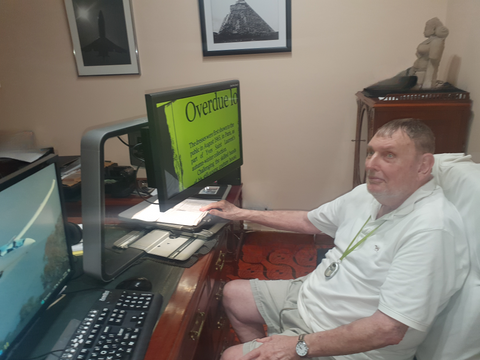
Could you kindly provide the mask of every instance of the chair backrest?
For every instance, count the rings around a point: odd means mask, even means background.
[[[439,184],[443,188],[446,198],[456,206],[462,217],[465,225],[470,251],[471,268],[463,288],[454,295],[445,309],[435,321],[429,334],[418,350],[416,356],[418,360],[463,360],[480,359],[480,165],[473,162],[470,157],[463,154],[435,154],[435,168],[431,171]]]

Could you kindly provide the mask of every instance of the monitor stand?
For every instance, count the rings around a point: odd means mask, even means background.
[[[81,183],[83,234],[84,241],[83,246],[83,261],[85,273],[106,282],[113,279],[128,268],[143,255],[142,251],[130,248],[120,252],[113,251],[110,246],[110,237],[105,228],[105,171],[104,167],[105,159],[104,144],[110,138],[138,131],[149,124],[147,118],[141,118],[120,123],[115,123],[90,130],[82,137],[81,146]],[[120,239],[124,234],[119,235],[115,233]]]

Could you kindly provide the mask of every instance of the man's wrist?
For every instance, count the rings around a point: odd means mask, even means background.
[[[301,334],[298,339],[298,341],[296,345],[296,351],[297,355],[303,358],[305,358],[308,354],[309,348],[304,338],[305,334]]]

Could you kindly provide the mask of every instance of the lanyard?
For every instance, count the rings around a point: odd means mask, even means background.
[[[352,247],[352,245],[355,241],[358,236],[369,221],[371,219],[371,215],[369,217],[360,230],[351,242],[340,259],[338,260],[341,261],[345,258],[361,244],[375,232],[383,223],[380,224]]]

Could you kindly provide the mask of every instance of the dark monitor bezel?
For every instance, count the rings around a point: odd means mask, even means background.
[[[50,154],[0,179],[0,192],[1,192],[53,164],[54,164],[61,212],[63,227],[67,244],[67,250],[70,268],[69,274],[63,279],[45,302],[24,328],[10,345],[8,350],[4,354],[0,356],[0,360],[9,359],[28,332],[31,327],[56,299],[64,287],[74,274],[74,261],[71,248],[69,245],[67,235],[67,219],[64,198],[62,188],[62,183],[58,163],[58,155]]]
[[[231,177],[243,164],[242,124],[241,117],[241,105],[240,82],[237,80],[230,80],[202,85],[182,88],[146,94],[145,97],[146,102],[149,131],[149,156],[151,156],[151,163],[154,169],[147,170],[147,174],[151,175],[153,170],[154,182],[156,186],[160,211],[166,211],[185,199],[199,194],[200,190],[212,184],[222,183],[222,179]],[[238,119],[240,150],[240,158],[223,168],[208,176],[178,193],[172,196],[168,196],[166,181],[164,174],[165,160],[173,156],[169,143],[166,139],[168,135],[162,129],[166,125],[160,123],[164,120],[158,118],[158,113],[156,110],[156,103],[172,101],[177,99],[200,95],[217,91],[226,90],[237,87],[238,109]],[[153,183],[149,179],[149,184]]]

